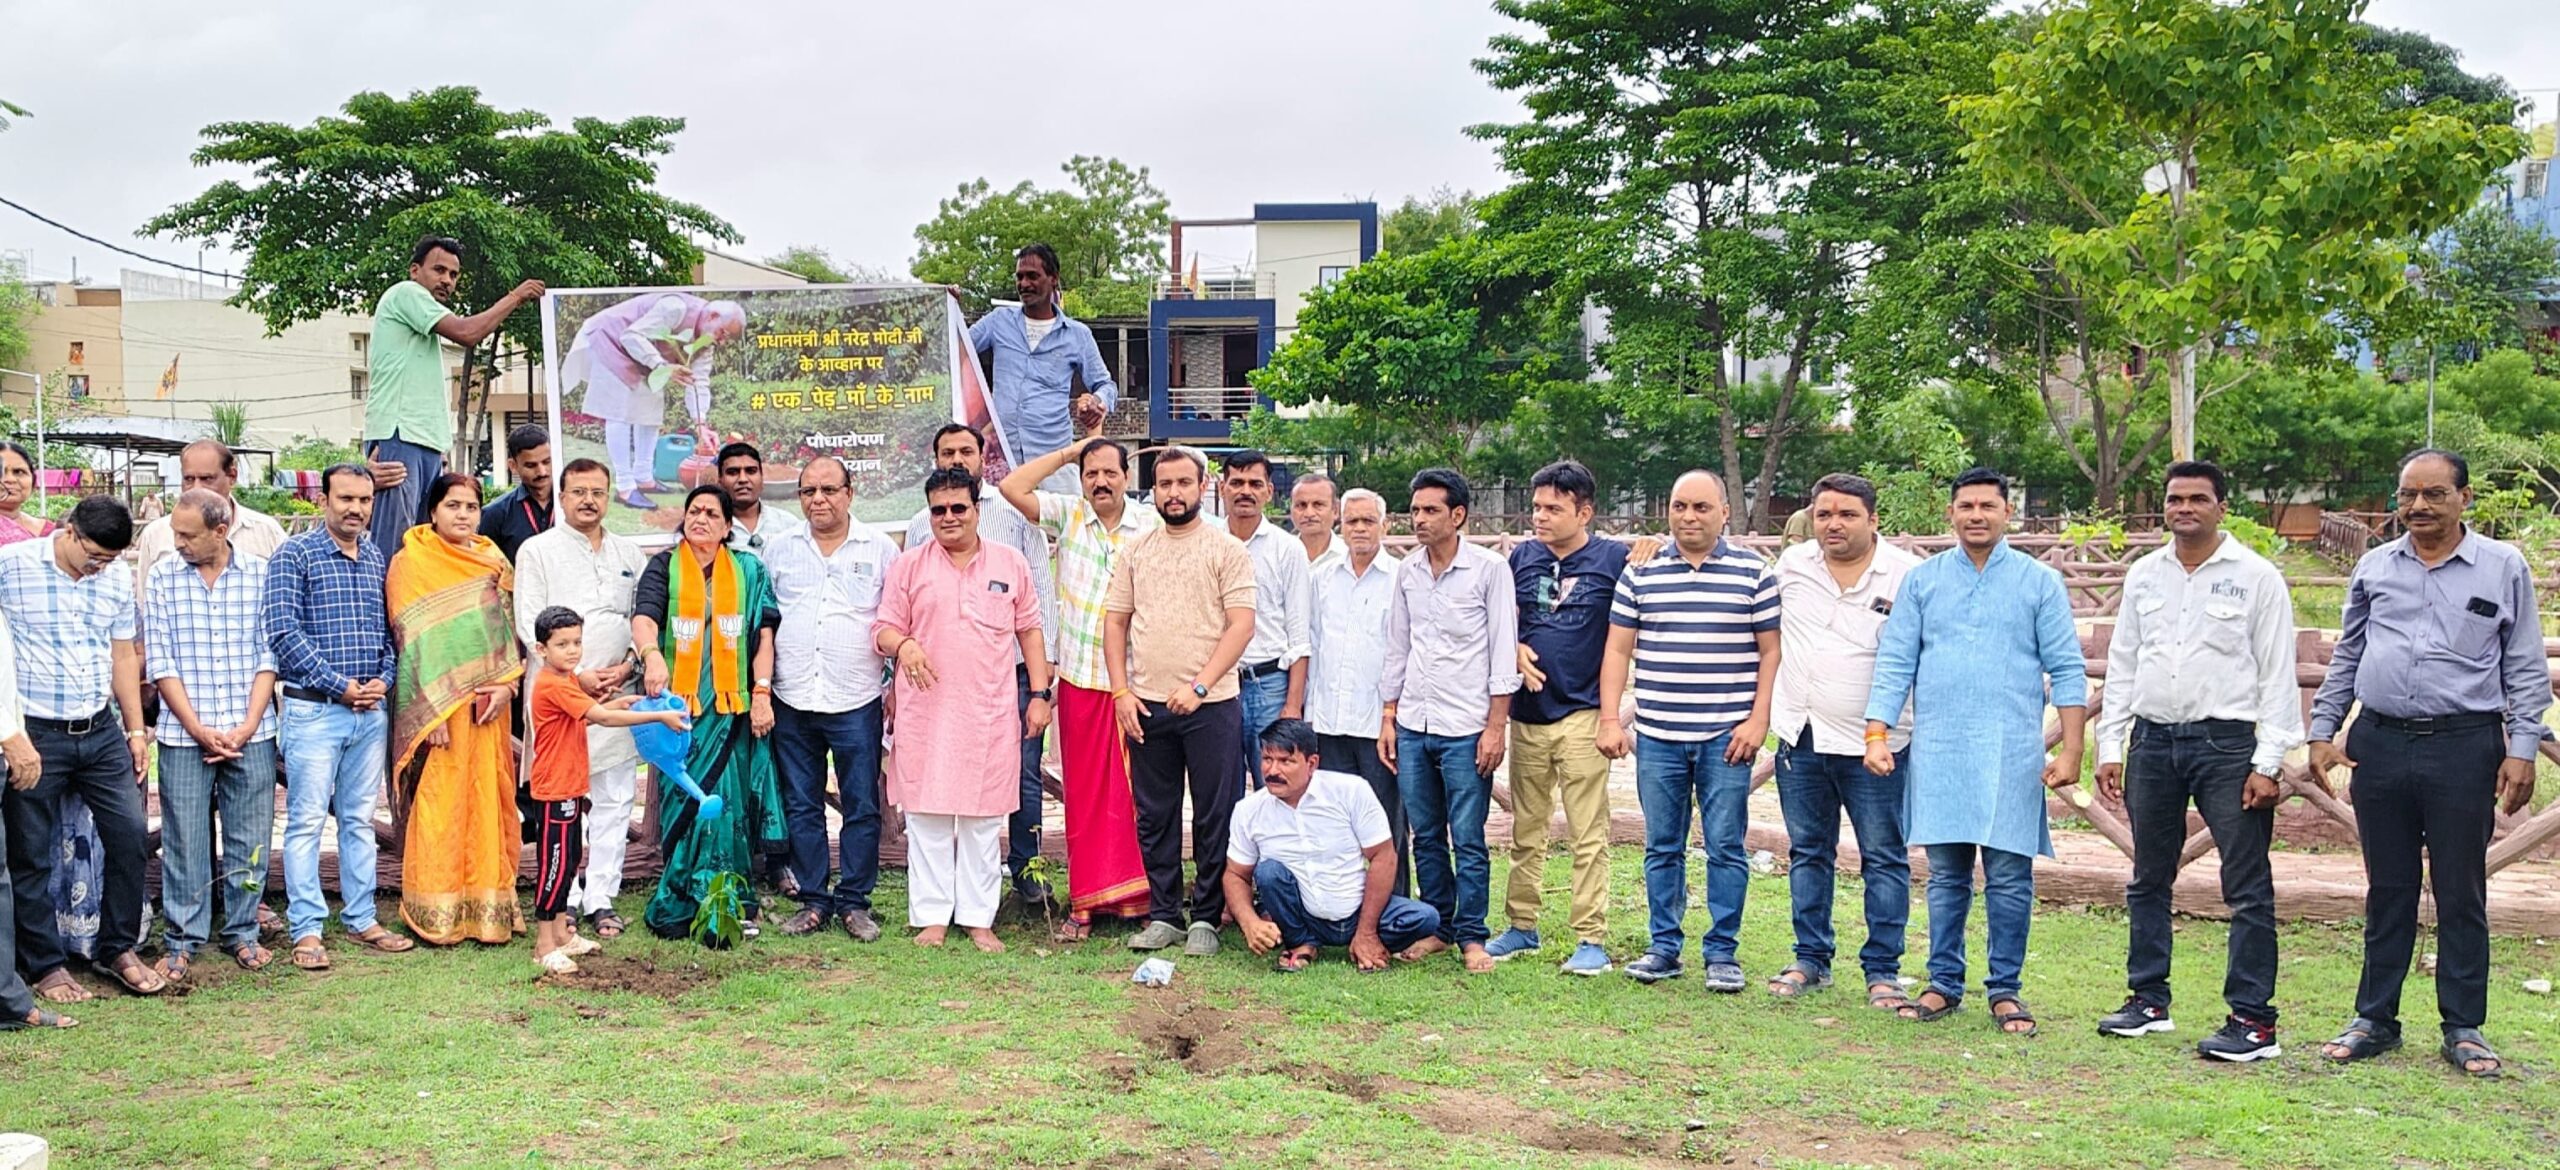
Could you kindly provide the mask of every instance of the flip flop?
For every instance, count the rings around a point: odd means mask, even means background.
[[[1273,965],[1273,971],[1284,974],[1295,974],[1304,971],[1312,962],[1314,956],[1312,950],[1285,952],[1276,959]]]
[[[319,937],[315,935],[295,942],[291,950],[291,959],[296,967],[304,971],[315,972],[330,970],[331,960]]]
[[[78,1019],[40,1008],[33,1011],[30,1018],[0,1020],[0,1032],[9,1032],[33,1029],[66,1029],[80,1026]]]
[[[95,999],[95,994],[83,986],[64,968],[58,968],[34,983],[30,989],[39,997],[55,1004],[69,1004],[87,1002]]]
[[[274,957],[271,951],[257,943],[253,942],[235,948],[230,952],[235,961],[243,970],[254,971],[262,970],[272,962]]]
[[[417,944],[414,940],[390,931],[377,924],[352,936],[355,941],[372,950],[383,953],[403,953],[414,949]]]
[[[143,963],[128,951],[109,963],[96,965],[99,970],[115,980],[130,993],[142,996],[152,996],[167,990],[168,980],[150,966]]]
[[[191,963],[191,957],[182,953],[171,953],[164,956],[156,966],[157,973],[163,977],[167,985],[181,985],[186,981]]]

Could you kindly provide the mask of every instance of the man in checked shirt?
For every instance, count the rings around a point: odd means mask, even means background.
[[[331,963],[320,936],[328,912],[318,869],[320,836],[327,818],[337,817],[341,920],[352,939],[378,952],[397,953],[413,949],[415,941],[381,927],[375,916],[376,842],[372,819],[386,773],[387,697],[395,666],[384,595],[387,561],[368,533],[375,501],[373,476],[363,465],[339,464],[323,471],[323,526],[288,539],[270,562],[262,611],[280,682],[281,740],[287,775],[287,810],[284,861],[293,962],[304,971],[326,970]]]

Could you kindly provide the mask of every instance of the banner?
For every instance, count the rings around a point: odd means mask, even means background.
[[[683,495],[698,483],[717,483],[716,454],[723,445],[744,441],[759,450],[764,467],[763,506],[799,515],[795,480],[809,460],[826,454],[842,458],[851,470],[854,518],[897,532],[923,505],[921,483],[931,468],[934,431],[959,418],[990,434],[987,475],[1004,474],[991,403],[955,299],[939,286],[898,285],[553,290],[543,298],[544,359],[555,466],[590,457],[612,467],[615,499],[605,515],[609,530],[641,537],[671,537],[680,520]]]

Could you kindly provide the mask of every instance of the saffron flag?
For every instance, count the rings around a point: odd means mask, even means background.
[[[157,395],[159,399],[170,399],[178,384],[179,356],[173,355],[172,361],[160,380]]]

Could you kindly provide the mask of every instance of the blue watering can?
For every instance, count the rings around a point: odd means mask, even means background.
[[[688,773],[688,760],[691,732],[674,730],[659,722],[649,722],[632,727],[635,745],[643,758],[699,803],[701,817],[717,820],[723,811],[723,799],[716,795],[705,795]],[[685,700],[671,693],[652,698],[644,697],[632,706],[635,711],[686,710]]]

